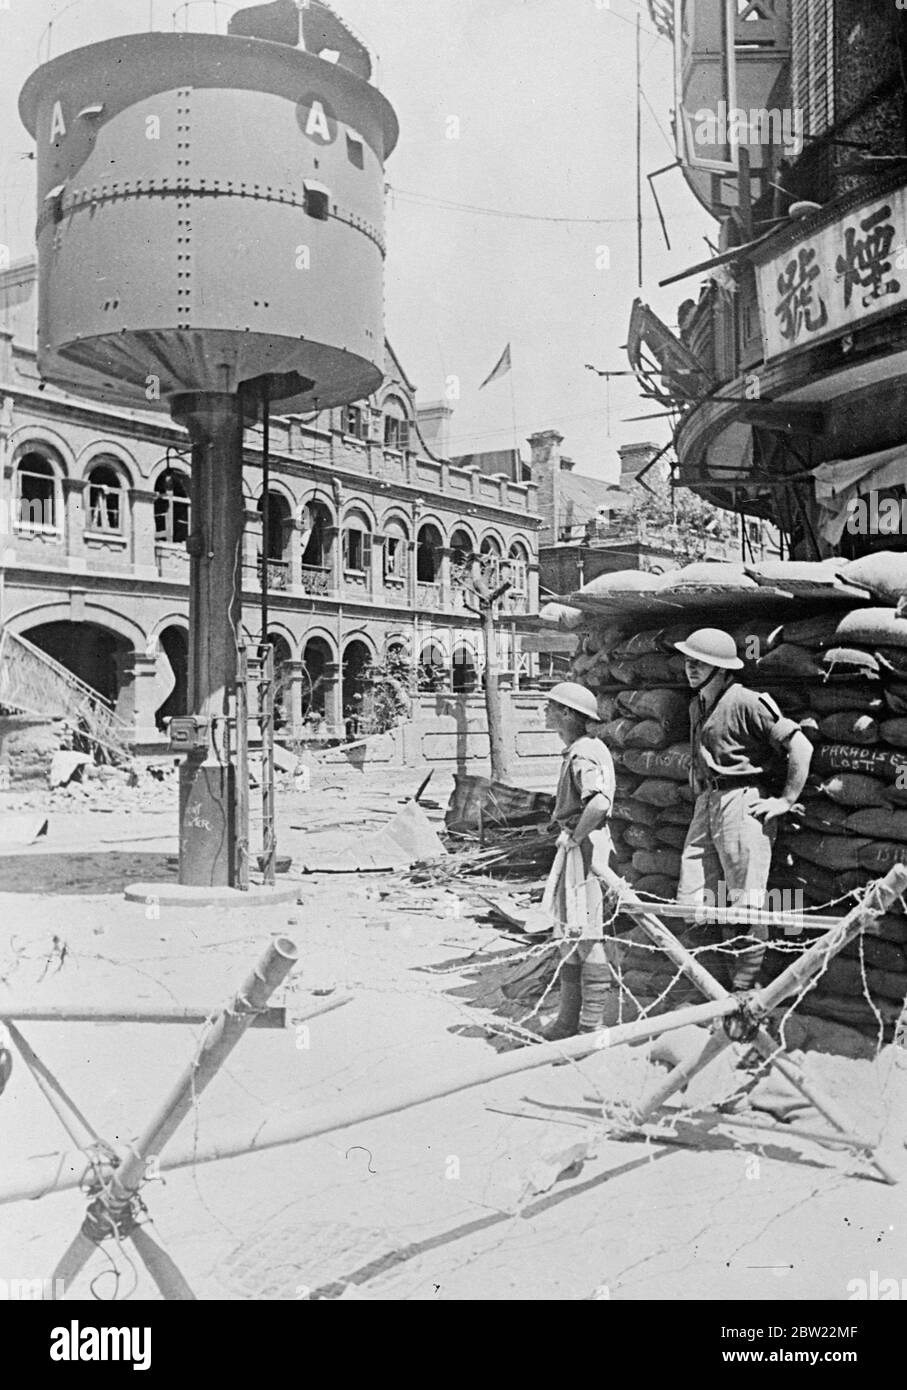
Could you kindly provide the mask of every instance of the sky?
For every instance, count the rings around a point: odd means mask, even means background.
[[[704,239],[716,229],[676,169],[656,179],[673,249],[667,250],[647,182],[643,178],[643,290],[637,289],[635,55],[637,13],[642,24],[642,175],[671,163],[672,50],[654,30],[644,1],[628,0],[337,0],[334,8],[367,43],[376,60],[375,81],[397,110],[402,138],[387,164],[386,332],[423,404],[459,388],[451,424],[454,455],[510,447],[536,430],[555,428],[564,436],[563,450],[583,473],[614,480],[619,468],[617,446],[640,440],[667,441],[665,420],[630,421],[658,407],[640,397],[634,378],[600,379],[585,367],[627,371],[625,344],[632,303],[637,294],[673,327],[678,303],[697,289],[695,279],[659,290],[658,281],[708,257]],[[0,0],[0,239],[15,259],[33,252],[34,202],[32,143],[17,114],[18,91],[32,70],[50,56],[118,34],[175,27],[224,32],[229,15],[244,4],[210,0]],[[509,342],[513,372],[479,391]]]

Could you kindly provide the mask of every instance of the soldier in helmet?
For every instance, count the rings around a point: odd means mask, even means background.
[[[719,884],[724,881],[728,906],[739,903],[751,908],[763,908],[778,824],[799,799],[808,776],[813,747],[796,721],[785,717],[772,697],[743,687],[731,674],[742,668],[733,636],[720,629],[700,629],[674,647],[684,655],[686,680],[695,693],[690,706],[692,768],[691,784],[695,797],[694,811],[683,851],[677,901],[702,906],[709,892],[719,901]],[[735,992],[755,987],[766,949],[767,925],[748,926],[749,945],[734,954],[729,983]],[[786,756],[786,777],[781,795],[767,795],[766,770],[773,756]],[[725,942],[741,934],[736,927],[722,929]]]
[[[615,793],[615,772],[610,752],[600,739],[586,735],[586,725],[599,719],[596,698],[586,687],[567,681],[556,686],[548,693],[547,726],[557,732],[565,746],[552,818],[559,830],[558,846],[566,849],[568,857],[551,899],[554,934],[561,946],[559,1013],[554,1023],[544,1034],[550,1040],[564,1039],[580,1032],[594,1032],[604,1026],[604,1016],[611,979],[603,937],[603,896],[596,869],[607,868],[613,845],[607,824]]]

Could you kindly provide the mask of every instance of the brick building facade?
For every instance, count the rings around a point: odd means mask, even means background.
[[[268,564],[262,564],[261,428],[247,432],[244,480],[246,528],[235,571],[242,586],[244,638],[258,641],[261,575],[266,567],[269,589],[269,630],[284,677],[283,712],[293,729],[341,733],[362,691],[362,670],[395,654],[411,666],[413,684],[459,691],[477,687],[483,663],[480,629],[460,580],[464,563],[473,552],[496,558],[513,579],[501,634],[503,666],[515,678],[523,667],[516,619],[538,608],[537,488],[453,465],[424,445],[414,389],[388,346],[385,381],[375,396],[348,408],[272,420]],[[44,650],[110,699],[142,744],[161,740],[167,716],[185,710],[188,611],[188,436],[158,414],[109,408],[44,384],[37,373],[35,345],[35,264],[30,259],[0,275],[0,621]],[[434,421],[433,407],[426,407],[426,428]]]

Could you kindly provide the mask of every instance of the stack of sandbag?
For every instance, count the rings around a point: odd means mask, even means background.
[[[816,748],[802,815],[783,821],[770,886],[802,894],[803,905],[841,916],[853,903],[849,895],[907,859],[907,555],[881,553],[853,562],[836,562],[843,581],[866,589],[868,603],[805,615],[780,624],[760,618],[737,626],[733,633],[747,668],[740,674],[746,684],[772,693],[785,714],[798,719]],[[573,674],[597,694],[602,723],[597,731],[610,748],[617,768],[618,792],[613,815],[614,867],[644,897],[674,899],[682,848],[690,818],[688,694],[674,643],[711,619],[690,614],[682,625],[633,632],[613,623],[589,623]],[[907,994],[907,925],[901,904],[833,962],[797,1008],[798,1045],[859,1054],[891,1039]],[[691,994],[686,984],[670,988],[676,970],[635,931],[624,936],[626,981],[642,1003],[674,1008]],[[778,971],[791,957],[779,954]]]

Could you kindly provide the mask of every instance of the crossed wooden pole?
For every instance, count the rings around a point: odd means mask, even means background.
[[[162,1149],[250,1024],[266,1009],[268,999],[296,960],[296,946],[285,937],[272,942],[259,965],[229,1005],[213,1019],[195,1056],[139,1137],[122,1154],[106,1144],[32,1051],[13,1022],[7,1023],[11,1037],[78,1149],[33,1160],[26,1174],[5,1175],[0,1185],[0,1204],[88,1185],[91,1199],[86,1220],[57,1267],[55,1289],[67,1290],[105,1234],[131,1240],[165,1299],[192,1299],[194,1295],[172,1260],[137,1219],[142,1209],[137,1195],[152,1159],[160,1172],[302,1142],[306,1138],[342,1130],[560,1060],[579,1060],[607,1049],[648,1039],[691,1024],[715,1024],[697,1057],[675,1067],[638,1105],[634,1121],[640,1126],[733,1040],[717,1025],[732,1018],[767,1063],[785,1077],[827,1120],[835,1134],[808,1136],[864,1155],[884,1181],[898,1183],[900,1175],[873,1138],[855,1133],[849,1118],[786,1057],[763,1025],[773,1009],[809,988],[839,951],[907,892],[907,867],[900,863],[868,888],[861,902],[817,940],[772,983],[743,997],[727,992],[623,881],[611,873],[605,878],[620,895],[620,910],[633,917],[649,937],[705,995],[707,1002],[562,1041],[538,1044],[445,1076],[438,1075],[372,1095],[366,1102],[341,1100],[305,1113],[271,1117],[242,1133],[236,1129]],[[310,1018],[348,1001],[343,998],[317,1006],[297,1018]],[[6,1020],[5,1006],[0,1003],[0,1019]]]
[[[286,937],[271,941],[261,960],[229,1003],[213,1016],[195,1007],[120,1006],[112,1010],[97,1006],[37,1005],[14,1001],[0,1002],[0,1017],[25,1064],[83,1158],[83,1180],[89,1184],[90,1201],[85,1220],[55,1270],[52,1283],[55,1297],[68,1289],[102,1240],[111,1236],[130,1241],[166,1300],[192,1300],[195,1296],[173,1260],[138,1218],[144,1209],[138,1196],[148,1165],[162,1149],[250,1026],[285,1027],[286,1015],[284,1008],[267,1008],[269,998],[297,961],[296,945]],[[207,1022],[206,1031],[195,1055],[137,1139],[120,1154],[102,1138],[21,1033],[14,1019],[51,1019],[166,1023]],[[349,1003],[345,996],[327,1000],[293,1016],[297,1023]]]
[[[800,996],[816,981],[831,960],[876,917],[882,915],[907,891],[907,867],[900,863],[870,886],[861,902],[817,940],[770,984],[752,992],[738,1003],[749,1033],[747,1039],[765,1061],[785,1078],[839,1132],[836,1137],[869,1156],[874,1169],[889,1183],[899,1182],[898,1174],[878,1152],[870,1139],[855,1134],[848,1119],[831,1099],[805,1077],[763,1025],[773,1010],[793,996]],[[657,948],[663,951],[709,1000],[721,1005],[734,998],[684,947],[648,906],[639,900],[610,868],[602,879],[620,896],[620,910],[633,918]],[[697,1055],[676,1065],[636,1108],[635,1121],[642,1124],[727,1048],[733,1040],[726,1028],[713,1028]]]

